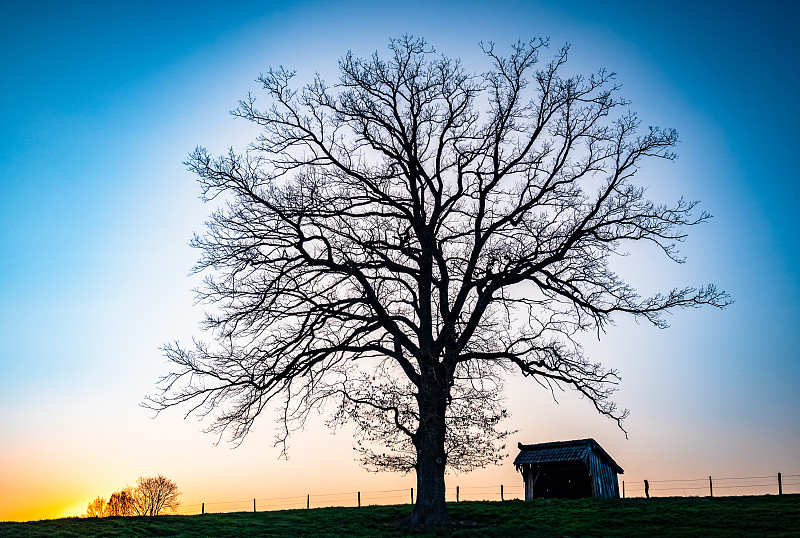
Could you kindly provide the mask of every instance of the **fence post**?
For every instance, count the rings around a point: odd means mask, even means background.
[[[622,498],[625,498],[625,482],[623,479],[622,484]]]
[[[711,475],[709,475],[709,481],[710,493],[710,497],[713,497],[713,484]]]
[[[504,497],[503,486],[501,483],[500,487],[500,491],[501,501],[504,501]]]
[[[781,473],[779,472],[777,476],[778,480],[778,494],[781,495],[782,495],[782,486]]]
[[[255,514],[256,510],[256,500],[254,497],[253,502],[253,511]]]
[[[359,490],[358,495],[358,507],[361,507],[361,494]]]
[[[202,503],[201,506],[201,515],[204,515],[204,503]]]
[[[645,479],[644,482],[645,494],[646,498],[650,499],[649,490],[649,484],[647,479]]]
[[[459,502],[459,486],[457,486],[456,489],[456,502]]]
[[[411,487],[411,504],[414,504],[414,489],[415,488]]]
[[[308,494],[307,497],[307,507],[305,508],[309,509],[310,507],[310,494]]]

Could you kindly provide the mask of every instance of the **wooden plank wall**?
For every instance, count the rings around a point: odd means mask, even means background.
[[[608,464],[594,451],[590,451],[587,460],[592,481],[592,489],[594,497],[619,497],[618,479],[616,474]]]
[[[533,500],[533,483],[536,473],[530,464],[523,465],[523,474],[525,490],[525,500]]]

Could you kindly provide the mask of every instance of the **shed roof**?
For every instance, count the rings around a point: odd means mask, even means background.
[[[586,462],[589,454],[593,449],[619,474],[624,474],[623,470],[593,438],[579,440],[561,441],[527,445],[520,443],[518,445],[520,452],[514,461],[514,465],[566,462]]]

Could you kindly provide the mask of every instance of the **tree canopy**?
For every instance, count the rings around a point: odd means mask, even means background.
[[[540,62],[546,40],[516,43],[505,57],[490,43],[481,46],[490,65],[484,73],[468,73],[458,60],[438,55],[423,40],[406,37],[390,41],[388,55],[360,58],[349,52],[339,62],[340,78],[332,87],[319,77],[296,89],[295,73],[280,67],[258,77],[267,99],[263,109],[250,94],[232,114],[260,126],[261,133],[246,151],[214,156],[204,148],[195,149],[186,165],[199,177],[204,199],[223,201],[192,244],[203,253],[195,271],[207,275],[198,297],[210,306],[203,327],[212,338],[189,347],[174,343],[164,348],[175,369],[162,380],[162,393],[148,401],[157,411],[177,405],[213,418],[210,429],[240,442],[269,405],[278,404],[280,443],[313,409],[334,404],[330,424],[355,423],[362,461],[371,468],[417,472],[418,500],[409,524],[445,523],[444,468],[469,469],[497,461],[506,432],[498,426],[505,414],[501,394],[503,376],[519,372],[546,387],[569,386],[593,403],[598,412],[620,422],[627,414],[611,400],[619,375],[588,358],[575,338],[586,331],[603,331],[614,315],[631,315],[665,328],[663,313],[676,308],[727,304],[727,296],[712,285],[681,288],[643,298],[611,268],[610,261],[626,242],[644,241],[657,245],[669,261],[683,262],[676,248],[688,228],[710,218],[704,211],[694,215],[696,202],[653,203],[634,179],[646,158],[674,159],[675,129],[646,128],[619,95],[614,73],[601,69],[589,76],[563,76],[568,47]]]
[[[135,487],[127,486],[121,490],[112,493],[107,502],[99,496],[89,503],[84,517],[129,516],[156,516],[168,512],[175,513],[181,503],[179,499],[181,493],[175,483],[165,476],[159,474],[153,477],[138,477]]]

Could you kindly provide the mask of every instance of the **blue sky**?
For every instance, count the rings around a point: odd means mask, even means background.
[[[800,438],[800,285],[800,240],[795,228],[800,196],[795,149],[799,118],[798,9],[792,2],[653,3],[539,2],[380,3],[366,2],[231,2],[223,3],[3,2],[0,12],[0,424],[0,520],[79,513],[97,492],[105,496],[138,476],[160,472],[176,478],[188,502],[211,494],[252,497],[269,482],[312,484],[315,462],[309,445],[328,442],[343,480],[355,488],[374,481],[382,487],[410,478],[373,477],[353,465],[347,432],[331,438],[325,428],[310,428],[295,441],[296,457],[284,463],[270,446],[270,419],[241,447],[233,451],[198,432],[200,425],[173,412],[154,421],[137,405],[166,367],[158,349],[164,342],[197,334],[198,310],[192,306],[194,280],[186,276],[197,255],[186,244],[207,216],[194,179],[181,163],[197,144],[217,152],[247,144],[254,131],[226,114],[249,91],[257,91],[256,75],[281,64],[308,78],[316,71],[333,80],[337,59],[349,49],[361,55],[384,50],[389,37],[408,33],[426,38],[438,50],[477,70],[485,67],[476,43],[491,40],[504,47],[516,40],[549,35],[554,46],[571,42],[570,69],[586,73],[602,66],[617,72],[622,91],[646,124],[676,127],[681,137],[676,163],[653,163],[640,176],[654,200],[697,199],[715,218],[692,233],[682,250],[689,260],[680,267],[635,249],[619,270],[646,291],[714,281],[737,301],[727,310],[678,311],[666,332],[622,319],[598,343],[587,337],[587,349],[624,376],[618,402],[631,410],[628,439],[571,394],[559,395],[560,405],[513,379],[508,388],[513,427],[523,443],[593,435],[610,451],[632,480],[650,476],[686,478],[711,473],[797,472]],[[509,463],[460,480],[517,480]],[[202,479],[192,473],[200,460],[206,470]]]

